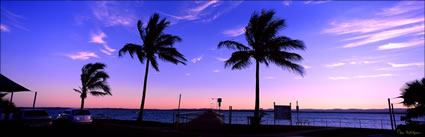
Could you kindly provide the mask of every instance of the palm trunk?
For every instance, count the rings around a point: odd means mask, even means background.
[[[84,107],[84,102],[85,98],[81,98],[81,109],[85,108]]]
[[[147,83],[148,73],[150,60],[148,59],[147,58],[146,67],[144,81],[143,92],[141,104],[138,117],[137,120],[138,122],[142,122],[143,120],[144,102],[145,104],[146,89]]]
[[[255,104],[254,119],[252,123],[254,125],[258,125],[260,124],[259,109],[259,104],[260,106],[259,101],[259,61],[256,61],[256,91]]]

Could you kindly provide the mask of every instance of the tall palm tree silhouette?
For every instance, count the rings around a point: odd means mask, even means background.
[[[112,95],[110,91],[110,88],[107,82],[108,77],[110,76],[104,71],[103,71],[106,66],[105,64],[101,63],[91,63],[84,65],[82,69],[81,80],[82,86],[77,89],[72,89],[76,92],[80,93],[81,101],[81,109],[85,108],[84,107],[84,101],[87,97],[87,94],[90,94],[94,96],[99,96]]]
[[[119,50],[119,56],[122,57],[124,53],[129,53],[132,59],[135,53],[140,63],[145,63],[146,59],[146,65],[144,81],[143,92],[141,104],[137,121],[141,122],[143,119],[143,113],[146,94],[147,78],[148,78],[149,62],[156,71],[159,71],[158,67],[157,58],[176,64],[180,63],[185,65],[185,60],[184,55],[177,51],[177,49],[173,47],[174,43],[181,41],[180,37],[168,34],[164,34],[163,31],[165,28],[169,26],[170,22],[166,21],[166,18],[159,21],[159,16],[156,12],[150,19],[146,27],[142,27],[142,23],[139,19],[137,26],[139,33],[143,42],[143,45],[140,45],[129,43]]]
[[[402,98],[403,100],[401,103],[406,106],[412,108],[409,108],[407,112],[407,116],[408,118],[412,118],[421,116],[425,116],[425,78],[421,78],[423,79],[420,81],[417,80],[409,83],[406,83],[405,87],[402,90],[401,96],[398,98]]]
[[[268,11],[262,10],[260,16],[257,11],[253,13],[248,24],[245,28],[245,37],[248,43],[249,47],[235,41],[227,40],[228,41],[223,41],[218,44],[218,49],[224,46],[230,49],[236,50],[226,62],[225,60],[225,67],[231,67],[232,70],[237,69],[242,69],[248,67],[251,63],[251,58],[255,59],[256,69],[256,89],[255,106],[254,117],[252,120],[252,125],[259,125],[261,119],[259,115],[259,75],[260,63],[264,63],[267,67],[271,62],[283,68],[286,68],[303,76],[304,72],[304,68],[298,64],[292,63],[295,61],[301,61],[302,57],[295,53],[288,52],[288,51],[297,49],[304,50],[305,47],[302,41],[294,40],[284,36],[277,36],[280,29],[286,27],[285,20],[272,17],[276,13],[272,10]]]

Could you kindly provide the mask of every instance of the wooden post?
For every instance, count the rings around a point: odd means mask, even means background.
[[[35,92],[33,104],[33,110],[35,107],[36,100],[37,94],[37,92]]]
[[[394,130],[392,113],[391,107],[390,98],[388,98],[388,102],[389,110],[391,125],[391,129]]]
[[[292,127],[292,112],[291,101],[289,105],[290,107],[290,112],[289,112],[291,116],[290,119],[290,124]]]
[[[274,125],[276,125],[276,117],[275,106],[275,102],[273,102],[274,108],[273,106],[274,116]]]
[[[232,115],[232,106],[229,106],[229,125],[231,125],[231,123],[232,119],[231,121]]]
[[[180,109],[181,97],[181,93],[179,96],[178,112],[176,118],[176,128],[180,127],[179,126],[180,113]]]
[[[392,115],[394,122],[394,128],[397,128],[396,120],[395,115],[393,104],[391,102]]]

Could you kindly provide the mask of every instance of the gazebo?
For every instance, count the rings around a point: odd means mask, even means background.
[[[11,80],[2,74],[0,74],[0,92],[2,92],[11,93],[10,102],[11,104],[13,100],[13,93],[16,92],[25,92],[30,91],[30,90],[26,88]],[[5,119],[8,119],[7,115]]]

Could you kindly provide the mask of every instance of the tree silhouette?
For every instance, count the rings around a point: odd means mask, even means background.
[[[178,52],[176,48],[173,47],[174,43],[181,41],[180,37],[168,34],[164,34],[163,31],[165,28],[169,26],[170,22],[166,21],[166,18],[159,21],[159,16],[156,12],[150,19],[146,27],[143,27],[142,22],[139,20],[137,24],[137,27],[143,43],[143,45],[140,45],[129,43],[119,50],[119,56],[122,57],[124,53],[129,53],[132,59],[136,53],[138,59],[142,64],[146,62],[145,76],[144,79],[143,92],[141,104],[137,121],[141,122],[143,119],[143,113],[146,94],[147,78],[148,77],[149,63],[157,71],[159,71],[158,67],[157,58],[166,61],[176,64],[180,63],[185,65],[185,60],[184,55]]]
[[[405,87],[402,90],[401,96],[398,97],[403,99],[403,101],[401,103],[406,106],[408,107],[412,107],[407,110],[407,117],[409,118],[413,118],[423,116],[425,115],[425,78],[421,78],[423,79],[420,81],[417,80],[409,83],[406,83]]]
[[[105,71],[102,70],[106,67],[103,63],[91,63],[84,65],[82,69],[81,80],[82,86],[77,89],[72,89],[76,92],[80,93],[81,101],[81,109],[85,108],[84,107],[84,101],[87,97],[87,94],[90,94],[94,96],[99,96],[112,95],[110,91],[110,87],[107,83],[107,78],[108,80],[109,76]]]
[[[247,68],[251,63],[251,58],[255,59],[256,71],[256,89],[255,106],[254,117],[252,120],[252,125],[259,125],[261,118],[259,114],[259,75],[260,63],[264,63],[267,67],[271,63],[273,63],[280,67],[288,69],[303,76],[304,72],[304,68],[298,64],[292,63],[294,62],[303,60],[301,56],[295,53],[287,52],[296,49],[303,50],[305,49],[303,42],[298,40],[293,40],[284,36],[278,36],[278,31],[286,26],[283,19],[274,18],[275,12],[272,10],[268,11],[262,10],[260,16],[257,11],[253,13],[248,24],[245,28],[245,36],[248,46],[242,44],[231,40],[223,41],[218,44],[218,48],[225,47],[238,51],[233,52],[231,56],[225,63],[225,67],[231,67],[232,70]]]

